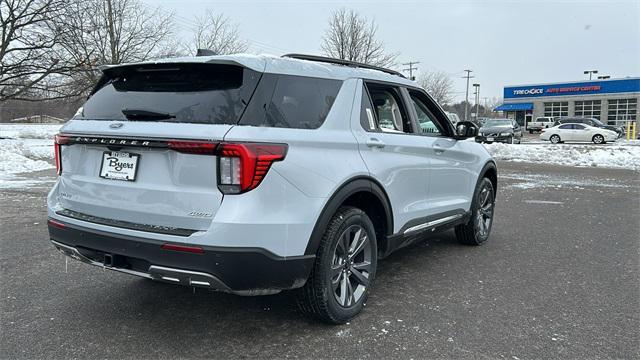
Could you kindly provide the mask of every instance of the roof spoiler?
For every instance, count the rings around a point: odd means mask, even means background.
[[[197,49],[196,56],[211,56],[220,55],[218,54],[212,50],[206,49]]]

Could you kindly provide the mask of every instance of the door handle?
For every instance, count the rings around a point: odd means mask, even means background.
[[[445,150],[439,144],[435,143],[433,146],[435,154],[438,155],[442,154]]]
[[[385,143],[380,140],[376,138],[369,138],[365,143],[368,147],[375,148],[383,148],[385,147]]]

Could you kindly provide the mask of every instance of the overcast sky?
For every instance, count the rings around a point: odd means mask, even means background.
[[[179,32],[186,36],[193,25],[193,17],[208,8],[226,15],[239,25],[241,35],[249,41],[251,52],[279,55],[290,52],[320,54],[320,44],[332,11],[344,7],[357,10],[361,14],[376,21],[379,27],[378,35],[390,51],[399,53],[398,62],[419,61],[418,70],[433,69],[448,72],[454,81],[457,101],[463,100],[465,87],[464,69],[473,69],[474,81],[481,84],[481,97],[502,97],[502,89],[504,85],[572,81],[589,79],[582,71],[595,68],[603,75],[614,77],[640,76],[640,1],[411,1],[237,1],[175,0],[142,0],[150,5],[173,11]]]

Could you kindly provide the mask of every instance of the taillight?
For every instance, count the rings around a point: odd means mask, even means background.
[[[274,162],[283,160],[286,154],[287,148],[286,144],[237,143],[221,143],[218,148],[217,152],[218,158],[218,187],[224,194],[237,194],[249,191],[257,187],[263,179]]]
[[[65,145],[69,143],[69,137],[64,135],[58,134],[57,133],[54,137],[54,153],[55,159],[56,171],[58,175],[61,175],[62,171],[61,147],[61,145]]]
[[[218,144],[217,142],[209,142],[191,141],[173,140],[169,140],[168,143],[169,148],[175,151],[183,153],[195,154],[210,155],[215,155]]]

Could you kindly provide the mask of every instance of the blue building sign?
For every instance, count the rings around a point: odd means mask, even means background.
[[[504,99],[525,98],[537,97],[556,96],[590,95],[620,93],[640,92],[640,78],[629,78],[627,79],[621,79],[598,81],[592,81],[568,83],[518,86],[504,88]]]

